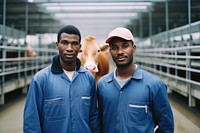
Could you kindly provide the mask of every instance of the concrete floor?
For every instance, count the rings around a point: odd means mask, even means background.
[[[175,97],[170,97],[170,103],[172,107],[173,115],[174,113],[175,129],[175,133],[200,133],[200,116],[199,114],[195,114],[192,110],[188,109],[190,108],[179,103],[178,101],[173,98]]]
[[[14,101],[8,103],[3,106],[1,106],[0,111],[0,133],[21,133],[23,132],[22,127],[23,129],[23,111],[25,100],[25,96],[21,96]],[[188,110],[179,104],[174,101],[172,97],[172,100],[170,99],[174,115],[175,123],[175,133],[200,133],[200,116],[197,115],[192,112],[193,111]]]
[[[23,112],[25,100],[25,96],[22,96],[18,98],[14,101],[10,102],[7,104],[3,105],[3,107],[1,107],[0,114],[0,133],[23,133]]]

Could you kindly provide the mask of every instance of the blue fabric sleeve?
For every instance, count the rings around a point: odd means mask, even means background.
[[[153,113],[155,121],[155,124],[158,125],[158,131],[157,129],[156,133],[173,133],[174,131],[174,122],[172,110],[168,99],[168,95],[166,86],[163,82],[159,82],[157,94],[155,96],[153,102]]]
[[[40,120],[41,116],[41,112],[43,97],[41,88],[37,82],[33,78],[30,84],[27,97],[26,100],[24,111],[24,119],[23,123],[24,127],[23,126],[24,133],[41,133],[41,124]]]
[[[91,98],[91,103],[90,118],[90,127],[92,131],[92,133],[98,133],[100,132],[99,129],[100,131],[99,126],[99,122],[98,113],[97,102],[97,98],[96,87],[95,80],[93,80],[92,90],[91,93],[92,91]]]

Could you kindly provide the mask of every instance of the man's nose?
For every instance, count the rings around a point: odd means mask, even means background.
[[[124,49],[121,47],[118,48],[118,53],[124,53]]]
[[[66,46],[66,50],[73,50],[72,44],[69,44]]]

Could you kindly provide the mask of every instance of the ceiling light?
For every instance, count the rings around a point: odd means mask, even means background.
[[[66,18],[70,19],[68,18],[86,18],[84,17],[89,18],[95,18],[93,17],[98,18],[108,18],[123,17],[121,18],[128,17],[136,17],[139,15],[136,13],[57,13],[53,15],[57,18],[63,19]]]
[[[45,7],[47,9],[45,10],[56,11],[60,11],[58,10],[67,11],[76,11],[85,10],[83,11],[92,10],[96,10],[100,11],[101,9],[101,11],[108,10],[138,10],[138,9],[142,10],[146,10],[149,8],[146,6],[68,6],[70,7],[62,6],[49,6]]]

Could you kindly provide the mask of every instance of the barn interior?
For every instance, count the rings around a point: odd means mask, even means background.
[[[95,36],[101,46],[103,45],[110,31],[117,27],[126,27],[133,33],[137,47],[137,51],[134,55],[136,63],[146,70],[153,73],[161,78],[165,82],[168,87],[169,92],[178,95],[179,101],[183,100],[190,109],[195,109],[198,113],[200,109],[200,81],[199,77],[200,71],[200,0],[0,0],[0,85],[0,106],[6,105],[8,97],[13,97],[12,92],[19,92],[23,94],[27,94],[29,84],[34,74],[50,64],[53,56],[58,53],[55,47],[57,33],[60,28],[66,25],[75,25],[80,29],[82,38],[91,35]],[[200,130],[200,124],[196,124],[198,128]]]

